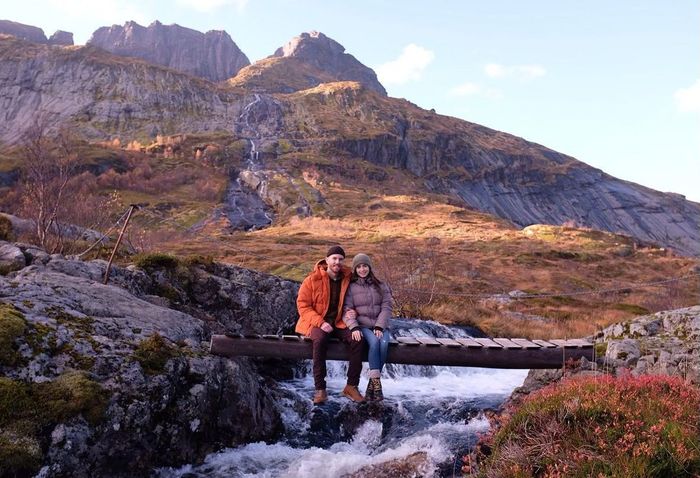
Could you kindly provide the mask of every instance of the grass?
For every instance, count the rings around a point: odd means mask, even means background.
[[[700,390],[679,378],[662,376],[618,377],[577,378],[549,386],[528,396],[521,405],[509,412],[498,430],[484,440],[491,454],[484,457],[478,476],[486,477],[512,478],[565,476],[572,478],[607,476],[636,478],[694,477],[700,473]]]

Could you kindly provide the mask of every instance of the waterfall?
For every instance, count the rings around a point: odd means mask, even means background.
[[[314,390],[310,361],[304,361],[296,379],[280,382],[280,397],[277,402],[285,427],[285,432],[275,444],[254,443],[212,454],[200,466],[188,465],[179,469],[160,469],[157,474],[162,478],[187,477],[337,477],[375,466],[387,466],[394,460],[415,460],[415,476],[451,477],[460,475],[460,458],[475,442],[478,434],[486,431],[489,425],[481,410],[498,407],[525,378],[527,370],[504,370],[460,367],[438,367],[388,364],[383,373],[384,402],[357,405],[339,395],[345,383],[347,364],[339,361],[327,361],[327,385],[329,400],[321,407],[313,407],[310,398]],[[396,319],[391,322],[394,335],[421,334],[425,336],[466,337],[472,332],[467,328],[446,326],[432,322]],[[367,383],[365,363],[360,388]]]

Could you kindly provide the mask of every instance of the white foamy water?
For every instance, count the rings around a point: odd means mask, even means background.
[[[382,418],[366,420],[350,437],[324,446],[316,446],[310,424],[314,413],[327,413],[330,427],[334,418],[346,407],[357,407],[338,394],[345,384],[346,363],[328,361],[328,381],[329,400],[320,410],[313,407],[310,400],[314,388],[311,376],[279,383],[290,395],[280,405],[287,432],[279,442],[271,444],[254,443],[208,455],[203,465],[158,470],[159,477],[223,477],[242,478],[293,477],[308,478],[339,477],[366,467],[404,458],[418,452],[425,452],[427,459],[419,471],[419,476],[453,476],[453,471],[459,476],[461,454],[475,442],[477,434],[488,430],[488,423],[478,411],[499,405],[525,378],[528,370],[503,370],[479,368],[391,366],[386,371],[392,378],[382,378],[387,413],[392,413],[388,426]],[[365,367],[360,389],[367,384]],[[305,406],[292,407],[295,399],[303,402]]]

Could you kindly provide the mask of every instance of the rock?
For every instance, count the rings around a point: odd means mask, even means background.
[[[220,81],[232,77],[242,68],[250,63],[247,57],[237,46],[225,31],[210,31],[205,34],[177,25],[164,25],[157,21],[144,28],[131,20],[123,26],[102,27],[94,32],[88,43],[118,55],[136,57],[152,63],[165,66],[213,81]]]
[[[73,33],[60,30],[58,30],[48,39],[48,43],[52,45],[58,45],[69,46],[74,44],[73,39]]]
[[[0,241],[0,270],[4,273],[21,269],[26,266],[26,259],[20,248],[10,243]]]
[[[350,54],[345,53],[345,48],[336,41],[317,31],[304,32],[276,50],[273,57],[296,58],[315,67],[324,72],[328,73],[338,81],[356,81],[385,96],[387,92],[378,80],[375,72],[361,63]]]
[[[410,477],[431,476],[434,471],[434,467],[429,458],[427,452],[419,451],[404,457],[398,458],[381,463],[369,465],[355,472],[343,475],[343,478],[371,478],[380,476],[387,478],[399,478]]]
[[[2,375],[12,381],[50,382],[71,370],[82,370],[105,390],[109,400],[104,414],[97,423],[88,422],[82,415],[67,418],[41,433],[40,441],[48,445],[38,477],[147,476],[154,468],[195,462],[224,447],[274,438],[282,427],[280,413],[275,404],[276,384],[260,377],[255,366],[245,359],[231,360],[207,354],[209,328],[244,330],[272,333],[292,327],[294,303],[298,284],[246,270],[222,265],[208,265],[207,270],[193,266],[191,278],[180,278],[193,287],[184,297],[183,308],[212,308],[205,321],[184,312],[142,300],[162,284],[168,285],[168,271],[116,267],[110,286],[100,283],[105,261],[82,262],[55,255],[44,265],[34,263],[8,278],[0,275],[0,301],[13,304],[26,318],[28,335],[16,340],[24,361],[15,367],[2,367]],[[136,353],[157,333],[169,353],[160,366],[142,363],[158,350]],[[169,286],[184,289],[177,281]],[[280,369],[292,365],[279,363]],[[216,322],[219,315],[226,323]]]
[[[4,34],[11,35],[24,40],[36,43],[46,43],[47,40],[42,29],[32,26],[6,20],[0,20],[0,34]]]
[[[609,342],[607,348],[605,356],[607,360],[618,360],[623,362],[627,366],[631,366],[636,364],[640,357],[640,350],[638,340],[626,338],[619,341],[614,340]]]

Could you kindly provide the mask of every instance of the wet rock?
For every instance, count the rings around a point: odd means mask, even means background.
[[[370,465],[352,473],[343,475],[343,478],[372,478],[376,477],[397,478],[422,477],[431,475],[434,470],[427,453],[422,451],[413,453],[405,457],[399,458],[382,463]]]

